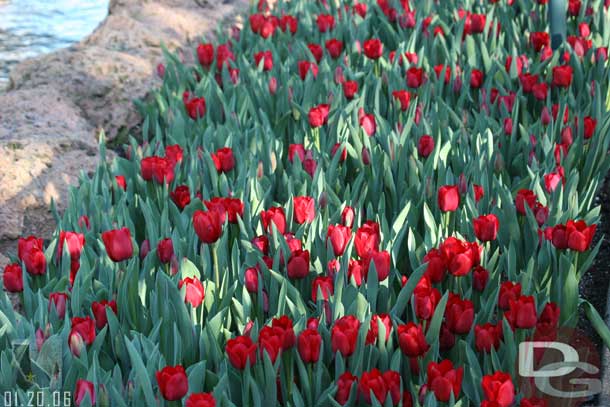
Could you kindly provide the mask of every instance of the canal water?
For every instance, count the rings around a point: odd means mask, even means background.
[[[68,46],[80,40],[90,34],[107,15],[108,7],[108,0],[0,0],[0,91],[8,85],[8,73],[13,66],[22,60]]]

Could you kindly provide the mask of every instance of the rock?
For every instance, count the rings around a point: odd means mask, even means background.
[[[0,222],[3,226],[0,230],[0,240],[15,239],[22,234],[27,211],[47,208],[53,199],[60,209],[64,208],[68,187],[75,184],[80,170],[93,171],[97,163],[97,147],[94,129],[80,114],[78,107],[52,87],[43,86],[35,89],[20,90],[0,95],[0,186]]]

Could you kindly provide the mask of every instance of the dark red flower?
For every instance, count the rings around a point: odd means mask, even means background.
[[[455,211],[459,207],[460,201],[460,196],[458,187],[454,185],[446,185],[440,187],[438,191],[438,205],[441,211],[444,212]]]
[[[512,406],[515,398],[515,389],[510,374],[501,371],[497,371],[492,375],[483,375],[481,383],[486,400],[490,402],[489,407],[507,407]]]
[[[310,223],[314,220],[315,216],[315,201],[312,197],[306,196],[299,196],[293,198],[295,221],[299,224]]]
[[[344,81],[342,85],[343,90],[345,97],[349,100],[353,99],[358,90],[358,82],[356,81]]]
[[[221,223],[221,217],[224,215],[215,210],[209,211],[196,210],[193,215],[193,224],[196,234],[203,243],[210,244],[216,242],[220,237],[222,233],[223,223]]]
[[[379,250],[380,238],[381,240],[379,224],[371,220],[368,220],[356,231],[354,243],[358,256],[362,258],[368,258],[372,252]]]
[[[572,81],[573,71],[572,67],[568,65],[559,66],[553,67],[552,72],[552,85],[558,87],[569,87]]]
[[[126,227],[114,230],[110,230],[102,233],[102,239],[107,253],[113,262],[119,262],[131,258],[133,255],[133,245],[130,230]]]
[[[398,341],[401,349],[404,354],[409,357],[416,357],[423,356],[428,350],[430,346],[427,342],[421,325],[413,322],[409,322],[406,324],[398,325],[397,330]]]
[[[304,363],[314,363],[318,362],[319,358],[322,339],[320,334],[317,329],[308,328],[301,332],[298,337],[297,345],[299,354],[301,358]]]
[[[482,215],[477,218],[473,219],[473,225],[475,236],[480,240],[484,242],[491,241],[496,239],[499,226],[499,221],[496,215],[492,214],[487,215]]]
[[[460,296],[452,293],[451,292],[445,309],[445,319],[447,326],[452,333],[459,334],[467,334],[470,330],[473,324],[474,318],[474,304],[469,300],[460,298]]]
[[[492,348],[496,350],[499,348],[501,337],[502,339],[502,332],[503,332],[501,323],[495,324],[487,323],[482,325],[476,325],[474,330],[475,334],[475,347],[478,352],[483,352],[490,353]]]
[[[357,377],[346,371],[341,375],[337,381],[337,392],[335,395],[335,399],[339,404],[344,405],[346,404],[350,397],[351,390],[354,384],[357,383]]]
[[[162,396],[165,400],[172,401],[180,400],[181,398],[185,396],[188,391],[188,379],[184,367],[180,365],[174,366],[166,366],[155,374],[158,386]]]
[[[441,361],[440,363],[430,362],[427,367],[427,386],[435,395],[437,400],[443,402],[449,401],[452,393],[453,393],[455,399],[457,400],[461,391],[462,380],[463,376],[463,367],[455,368],[450,360],[446,359]]]
[[[330,106],[327,104],[321,104],[317,106],[310,109],[308,116],[309,123],[312,128],[322,127],[321,126],[327,123]]]
[[[265,229],[268,233],[272,233],[272,225],[275,225],[275,227],[280,234],[284,234],[286,229],[286,219],[284,209],[281,207],[272,207],[265,211],[261,211],[260,216],[264,231]]]
[[[197,50],[197,54],[199,62],[203,67],[208,68],[212,65],[214,58],[214,44],[199,44]]]
[[[364,53],[368,58],[373,59],[377,59],[381,57],[383,53],[383,43],[379,39],[373,38],[375,39],[370,39],[365,41],[363,45]]]
[[[14,293],[21,292],[24,290],[23,283],[23,272],[21,267],[18,263],[14,263],[6,266],[4,270],[3,277],[3,284],[6,291]]]
[[[533,296],[521,296],[516,299],[509,300],[509,310],[504,314],[513,328],[529,329],[535,327],[537,320],[537,314],[535,302]]]
[[[18,257],[25,265],[27,272],[33,275],[42,275],[46,273],[46,258],[44,254],[43,240],[34,236],[30,236],[26,238],[19,238],[18,245]]]
[[[335,353],[339,351],[343,357],[350,357],[354,352],[356,347],[360,322],[354,315],[347,315],[336,320],[331,330],[331,340],[332,352]]]
[[[95,318],[96,322],[96,326],[98,330],[102,329],[108,324],[106,309],[109,308],[117,315],[117,305],[115,300],[109,301],[103,300],[99,302],[93,302],[91,306],[92,312]]]
[[[249,336],[239,336],[235,338],[228,340],[225,349],[230,362],[236,369],[244,370],[249,361],[251,367],[255,363],[257,347]]]

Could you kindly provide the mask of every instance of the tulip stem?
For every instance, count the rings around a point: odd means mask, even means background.
[[[218,262],[217,247],[218,243],[214,243],[212,246],[213,269],[214,277],[215,291],[217,298],[221,298],[219,297],[220,285],[220,280]]]

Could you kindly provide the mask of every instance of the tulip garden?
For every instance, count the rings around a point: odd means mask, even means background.
[[[566,42],[552,49],[545,0],[400,0],[308,1],[255,4],[241,29],[222,30],[214,42],[203,40],[193,51],[196,63],[185,63],[169,52],[157,71],[164,81],[149,100],[137,102],[144,117],[140,136],[132,137],[123,154],[108,162],[102,137],[100,166],[92,177],[82,175],[50,241],[25,235],[4,273],[0,302],[0,388],[5,406],[27,405],[32,394],[45,400],[43,405],[154,406],[552,406],[545,395],[523,386],[516,365],[519,342],[554,340],[560,330],[587,318],[608,346],[610,333],[596,310],[579,296],[579,280],[593,262],[602,242],[592,244],[601,209],[594,199],[610,166],[609,65],[610,23],[609,0],[568,0]],[[16,311],[6,292],[19,298]]]

